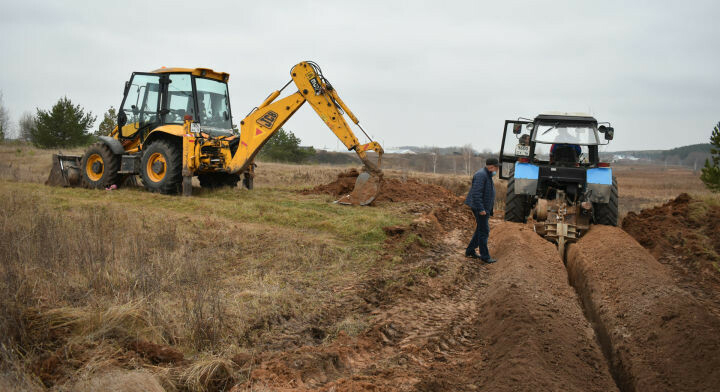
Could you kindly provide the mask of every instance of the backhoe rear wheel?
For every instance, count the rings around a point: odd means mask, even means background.
[[[531,207],[528,195],[520,194],[515,194],[515,181],[514,177],[508,181],[505,205],[504,219],[507,221],[522,223],[526,223]]]
[[[175,194],[179,192],[182,184],[182,157],[181,148],[178,144],[166,139],[160,139],[153,142],[144,150],[141,161],[141,175],[144,187],[149,191],[167,194]]]
[[[240,180],[240,176],[238,174],[220,173],[203,173],[198,175],[198,177],[201,187],[210,189],[226,187],[235,188]]]
[[[120,158],[114,154],[106,144],[99,142],[91,145],[82,157],[80,166],[81,170],[83,183],[86,187],[94,189],[103,189],[113,184],[118,185],[121,181],[121,176],[118,172],[120,168]]]
[[[598,224],[613,226],[617,226],[618,222],[618,189],[616,177],[613,177],[609,203],[593,203],[594,217],[595,223]]]

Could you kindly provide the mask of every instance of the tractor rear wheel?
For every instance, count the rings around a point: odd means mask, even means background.
[[[527,195],[519,194],[515,194],[515,180],[513,176],[508,182],[505,204],[504,220],[508,221],[522,223],[526,223],[530,210],[531,204]]]
[[[613,226],[617,226],[618,222],[618,189],[616,177],[613,177],[609,203],[593,203],[594,217],[595,224],[599,224]]]
[[[220,173],[203,173],[198,175],[198,177],[201,187],[210,189],[226,187],[235,188],[240,180],[240,176],[238,174]]]
[[[121,181],[121,176],[118,172],[120,168],[120,159],[111,150],[106,144],[99,142],[91,145],[82,157],[80,166],[84,185],[89,188],[98,189],[103,189],[114,184],[119,185]]]
[[[179,192],[182,182],[182,158],[181,149],[178,144],[166,139],[163,139],[154,141],[144,150],[141,161],[141,175],[144,187],[149,191],[167,194],[174,194]]]

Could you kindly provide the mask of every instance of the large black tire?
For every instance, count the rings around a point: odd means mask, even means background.
[[[618,222],[618,189],[616,177],[612,177],[612,182],[611,193],[609,203],[593,203],[594,217],[595,223],[598,224],[613,226],[617,226]]]
[[[91,145],[82,157],[80,169],[84,186],[95,189],[103,189],[114,184],[119,186],[122,179],[118,172],[120,168],[120,157],[116,156],[106,144],[99,142]]]
[[[161,139],[152,142],[143,152],[140,171],[143,184],[148,191],[166,194],[175,194],[180,191],[182,183],[182,150],[179,143],[166,139]]]
[[[198,175],[198,177],[201,187],[211,189],[226,187],[235,188],[240,180],[240,176],[238,174],[220,173],[203,173]]]
[[[507,221],[522,223],[526,223],[530,210],[531,204],[528,195],[518,194],[515,193],[515,179],[513,177],[508,181],[505,205],[504,219]]]

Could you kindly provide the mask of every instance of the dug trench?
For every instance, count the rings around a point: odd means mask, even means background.
[[[560,390],[680,391],[711,390],[720,384],[720,345],[716,331],[720,330],[720,320],[674,283],[667,270],[633,239],[617,227],[597,226],[569,249],[566,270],[554,245],[537,236],[529,226],[492,219],[491,251],[500,261],[492,266],[462,258],[465,241],[471,235],[472,221],[460,198],[437,194],[435,207],[427,212],[427,204],[410,203],[409,210],[424,211],[410,228],[387,228],[393,242],[406,235],[417,235],[427,240],[426,251],[412,253],[422,260],[404,261],[428,270],[425,279],[414,279],[402,290],[374,301],[363,309],[372,315],[370,326],[357,337],[342,335],[327,345],[305,346],[289,351],[262,354],[249,371],[248,382],[236,386],[236,390],[269,388],[275,390]],[[337,182],[313,189],[313,193],[340,193],[348,191],[337,183],[352,185],[352,176],[341,176]],[[428,194],[415,199],[412,193],[401,192],[402,182],[392,185],[400,199],[427,200]],[[379,203],[395,200],[378,197]]]
[[[669,269],[660,263],[628,234],[619,228],[606,226],[595,226],[576,244],[571,245],[568,251],[567,265],[570,282],[576,289],[590,321],[595,325],[600,344],[609,362],[610,369],[621,391],[704,391],[717,390],[720,378],[720,318],[693,295],[676,284]]]
[[[567,283],[565,270],[553,245],[539,237],[528,227],[494,218],[491,222],[493,229],[490,247],[500,262],[491,266],[465,259],[462,250],[473,229],[473,218],[460,199],[445,189],[415,182],[390,179],[376,200],[376,204],[404,201],[404,208],[420,215],[410,227],[387,228],[390,243],[403,243],[408,236],[418,236],[425,245],[418,249],[408,249],[410,256],[401,263],[426,271],[426,276],[409,279],[401,290],[366,297],[370,304],[355,309],[371,313],[371,325],[357,337],[342,335],[327,345],[302,346],[296,349],[262,354],[256,358],[246,383],[238,385],[236,389],[311,390],[584,390],[597,391],[617,390],[592,326],[586,319],[575,292]],[[328,193],[336,197],[352,188],[354,173],[340,175],[337,181],[314,189],[308,193]]]
[[[493,237],[489,245],[501,262],[491,267],[465,259],[458,250],[468,232],[460,229],[450,230],[434,248],[443,250],[434,256],[438,274],[413,286],[389,303],[381,303],[372,310],[372,325],[356,338],[344,336],[325,346],[303,347],[286,352],[263,355],[251,372],[248,382],[237,389],[308,390],[494,390],[498,391],[547,390],[606,391],[617,390],[591,325],[585,318],[573,290],[566,282],[564,268],[553,245],[539,238],[530,228],[493,219]],[[524,244],[508,248],[507,243]],[[434,218],[421,221],[435,223]]]

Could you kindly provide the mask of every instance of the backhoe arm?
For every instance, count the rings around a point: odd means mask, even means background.
[[[301,62],[291,69],[292,80],[299,90],[295,93],[275,102],[282,90],[275,91],[255,110],[240,122],[241,128],[239,147],[232,158],[228,169],[233,173],[244,171],[253,160],[261,148],[274,133],[307,101],[319,115],[323,121],[347,148],[355,151],[369,172],[375,177],[383,175],[379,168],[383,149],[376,141],[361,145],[345,120],[343,114],[347,114],[359,127],[359,121],[340,98],[335,90],[323,76],[318,66],[311,62]],[[367,159],[366,151],[375,151],[378,155],[377,165]]]

